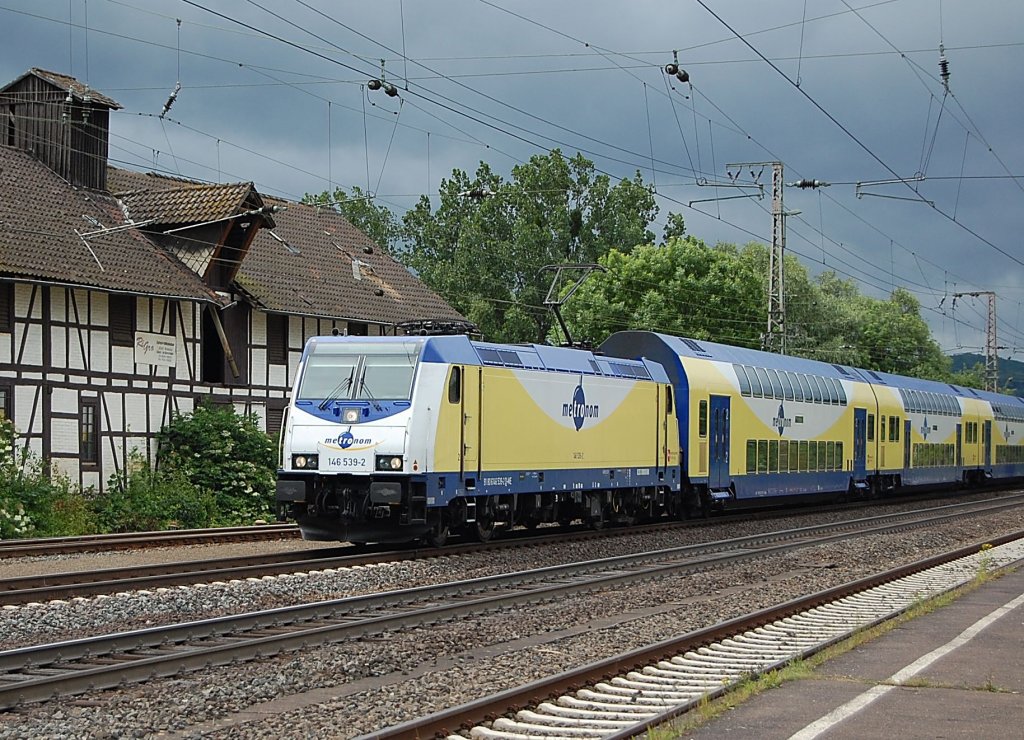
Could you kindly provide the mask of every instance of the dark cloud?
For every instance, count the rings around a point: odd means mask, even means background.
[[[1000,344],[1024,348],[1024,332],[1018,328],[1024,291],[1024,250],[1020,249],[1024,181],[1005,177],[1024,173],[1020,29],[1024,27],[1024,4],[1009,0],[936,3],[932,0],[705,3],[794,81],[799,73],[799,91],[697,2],[522,2],[470,0],[328,4],[325,0],[202,0],[154,4],[138,0],[74,0],[69,4],[6,0],[1,10],[0,78],[10,81],[34,65],[77,76],[126,106],[112,117],[111,157],[130,167],[170,171],[211,180],[254,180],[262,191],[296,198],[337,184],[367,188],[401,211],[457,167],[472,171],[482,159],[501,172],[549,147],[584,151],[604,172],[627,178],[638,169],[659,188],[660,226],[670,211],[682,212],[692,233],[710,242],[770,239],[769,201],[732,200],[686,206],[691,201],[736,193],[695,184],[697,178],[724,179],[726,162],[782,160],[789,180],[805,177],[835,182],[827,191],[786,190],[786,206],[802,212],[790,220],[788,247],[814,271],[829,267],[858,280],[864,292],[881,296],[894,284],[907,286],[918,296],[944,348],[984,344],[984,313],[961,301],[954,319],[949,310],[953,291],[994,290],[999,294]],[[936,205],[856,194],[855,181],[893,178],[889,168],[904,178],[926,169],[929,181],[866,188],[876,194],[930,200]],[[679,83],[668,93],[663,69],[676,49],[696,91]],[[937,48],[944,41],[955,99],[948,97],[936,130],[942,99]],[[379,74],[382,57],[387,77],[401,89],[397,98],[365,90],[365,81]],[[167,119],[156,118],[177,80],[183,87]],[[833,123],[801,90],[837,119]]]

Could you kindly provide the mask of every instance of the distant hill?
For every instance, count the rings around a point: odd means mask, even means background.
[[[1019,396],[1024,396],[1024,362],[999,357],[998,365],[999,377],[999,387],[1008,389],[1010,393]],[[964,353],[951,356],[953,371],[968,370],[978,364],[985,365],[985,356],[974,353]]]

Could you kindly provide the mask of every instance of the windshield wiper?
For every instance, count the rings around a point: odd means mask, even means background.
[[[358,397],[362,393],[370,400],[374,408],[378,411],[382,411],[381,406],[378,404],[376,399],[366,384],[366,374],[365,371],[360,380],[360,392],[352,395]]]
[[[355,373],[356,367],[354,364],[349,376],[338,384],[325,398],[318,406],[321,411],[326,410],[329,405],[333,402],[352,385]]]

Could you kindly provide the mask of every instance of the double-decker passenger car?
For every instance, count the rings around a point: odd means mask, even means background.
[[[676,390],[679,408],[684,490],[688,508],[722,506],[762,499],[824,493],[877,495],[913,486],[945,484],[969,486],[990,478],[1017,477],[1024,474],[1024,457],[1013,435],[1024,429],[1024,400],[942,383],[649,332],[636,331],[613,334],[600,348],[608,355],[650,358],[664,367]],[[1002,458],[993,458],[992,425],[996,412],[1007,420],[995,447]]]

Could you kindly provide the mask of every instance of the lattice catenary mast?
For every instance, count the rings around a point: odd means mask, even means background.
[[[966,296],[975,297],[986,296],[988,303],[988,308],[986,329],[985,366],[985,376],[986,390],[993,392],[998,392],[998,349],[996,327],[996,295],[994,291],[976,291],[972,292],[958,292],[953,295],[954,301],[958,298]]]

